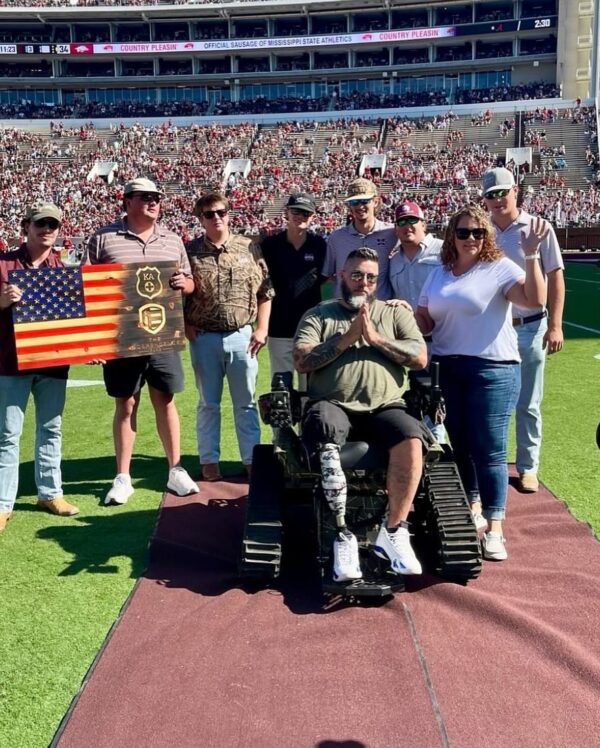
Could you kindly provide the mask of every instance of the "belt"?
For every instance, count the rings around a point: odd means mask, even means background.
[[[547,312],[545,309],[544,311],[536,314],[521,318],[519,317],[513,318],[512,322],[513,326],[519,326],[531,322],[537,321],[542,319],[547,316]]]
[[[219,334],[230,334],[234,332],[237,332],[243,329],[247,326],[251,325],[251,323],[247,323],[239,327],[228,329],[204,329],[196,328],[197,335],[198,334],[212,333]]]

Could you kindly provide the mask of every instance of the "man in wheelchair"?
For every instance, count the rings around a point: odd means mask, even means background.
[[[423,472],[423,456],[433,442],[431,434],[423,424],[406,412],[402,394],[408,389],[408,369],[423,369],[427,362],[426,345],[411,312],[401,306],[385,304],[375,298],[378,270],[378,255],[373,249],[361,248],[350,253],[341,273],[341,298],[323,302],[306,313],[299,324],[294,343],[294,364],[299,372],[308,374],[308,401],[303,418],[302,438],[312,458],[320,463],[323,494],[335,517],[337,528],[333,551],[333,577],[336,582],[362,579],[357,539],[346,525],[346,478],[340,462],[340,449],[350,436],[384,448],[389,454],[387,477],[388,512],[374,544],[374,553],[388,561],[397,574],[420,574],[422,569],[411,545],[407,519]]]

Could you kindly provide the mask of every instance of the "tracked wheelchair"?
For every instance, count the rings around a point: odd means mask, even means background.
[[[312,538],[320,572],[323,592],[344,597],[384,597],[405,589],[405,578],[392,571],[389,565],[374,553],[374,542],[387,509],[386,479],[388,455],[386,451],[363,441],[348,441],[340,450],[341,465],[346,477],[347,489],[346,514],[349,526],[357,538],[363,579],[335,583],[332,577],[332,546],[338,530],[334,515],[323,496],[321,469],[318,459],[308,454],[296,428],[301,421],[303,397],[291,387],[291,373],[274,374],[271,391],[258,398],[261,419],[274,430],[274,444],[255,446],[239,567],[241,579],[267,584],[278,578],[287,555],[290,537],[301,532],[308,541]],[[436,445],[425,457],[422,475],[409,520],[417,553],[427,571],[449,580],[463,584],[479,576],[481,569],[481,549],[468,501],[449,447]],[[437,379],[437,364],[432,364],[431,373],[411,372],[409,389],[405,395],[408,413],[418,418],[438,419],[443,411],[443,401]]]

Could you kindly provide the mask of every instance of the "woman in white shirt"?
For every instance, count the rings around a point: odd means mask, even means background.
[[[485,212],[476,205],[467,205],[450,219],[441,253],[441,265],[430,274],[422,290],[416,315],[421,332],[432,335],[432,359],[440,362],[440,382],[447,409],[446,425],[461,478],[470,501],[476,527],[487,530],[482,539],[484,557],[503,561],[507,555],[502,529],[508,485],[506,448],[509,419],[516,403],[520,386],[520,363],[516,334],[512,325],[511,302],[526,307],[537,307],[545,303],[545,286],[539,263],[539,247],[549,228],[544,219],[536,219],[528,232],[522,231],[522,244],[527,259],[525,273],[495,245],[495,233]]]

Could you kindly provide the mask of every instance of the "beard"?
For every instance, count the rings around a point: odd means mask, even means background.
[[[341,280],[341,291],[344,302],[353,309],[356,310],[360,309],[362,306],[371,304],[375,297],[375,292],[359,294],[353,294],[343,279]]]

